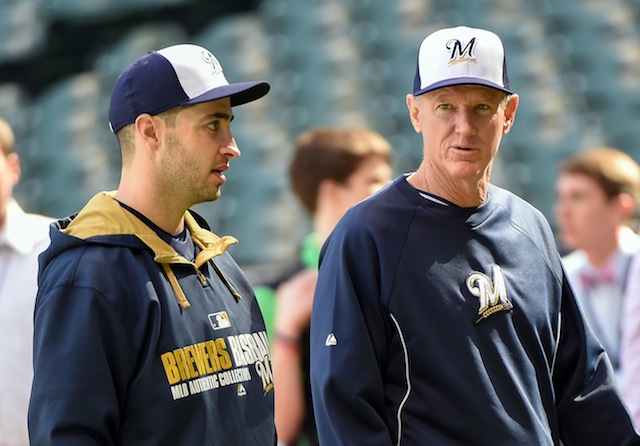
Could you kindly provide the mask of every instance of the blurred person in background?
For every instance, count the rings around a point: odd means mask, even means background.
[[[623,373],[621,390],[637,426],[640,427],[640,249],[635,255],[631,263],[625,295],[622,316],[622,327],[620,353],[620,363]]]
[[[312,220],[313,230],[304,240],[297,260],[292,268],[278,275],[268,282],[255,287],[257,296],[266,318],[273,345],[273,367],[275,387],[275,418],[279,444],[289,446],[318,445],[311,401],[309,377],[309,326],[320,251],[322,244],[342,216],[350,207],[374,193],[392,180],[392,169],[390,163],[391,147],[388,141],[378,133],[367,129],[319,127],[306,131],[299,136],[289,167],[290,184],[295,194]]]
[[[20,156],[15,151],[15,136],[8,122],[0,117],[0,331],[0,355],[2,365],[0,369],[0,446],[25,446],[29,444],[27,426],[27,411],[33,373],[32,361],[33,319],[34,304],[37,290],[38,256],[49,244],[49,225],[53,219],[39,215],[24,212],[13,197],[13,190],[21,176]]]
[[[554,210],[561,240],[571,252],[563,257],[563,264],[585,319],[608,353],[619,381],[625,372],[620,366],[620,352],[624,296],[631,260],[640,247],[640,239],[630,225],[636,212],[637,201],[640,196],[640,166],[627,154],[617,149],[606,147],[598,147],[578,153],[561,163],[556,181],[556,191],[557,199]]]

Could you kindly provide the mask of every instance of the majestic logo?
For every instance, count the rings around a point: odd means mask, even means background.
[[[326,346],[333,346],[337,345],[337,339],[334,334],[335,333],[330,333],[327,337],[325,343]]]
[[[474,36],[464,47],[460,40],[454,39],[449,40],[446,45],[447,50],[449,50],[451,55],[448,64],[451,65],[457,64],[463,62],[468,62],[477,63],[474,54],[476,43],[476,39]]]
[[[212,76],[216,76],[222,73],[222,69],[221,65],[214,55],[208,51],[204,50],[201,55],[203,60],[207,63],[211,65],[211,72]]]
[[[485,274],[480,272],[473,272],[467,278],[466,283],[467,287],[472,294],[479,298],[480,303],[478,313],[478,318],[475,322],[476,324],[495,313],[502,311],[510,311],[513,307],[512,303],[508,299],[505,280],[501,268],[497,265],[492,265],[493,280]]]
[[[225,310],[220,312],[214,313],[208,315],[209,320],[214,330],[218,330],[231,327],[231,323],[228,315]]]

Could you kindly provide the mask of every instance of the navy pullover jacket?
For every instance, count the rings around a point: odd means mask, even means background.
[[[39,289],[35,312],[34,365],[35,371],[29,415],[31,445],[196,445],[201,446],[234,445],[261,446],[274,444],[273,387],[268,340],[260,311],[249,282],[225,249],[236,239],[213,235],[197,215],[187,211],[185,221],[197,250],[195,260],[182,257],[151,228],[113,199],[110,193],[101,193],[94,197],[79,214],[59,221],[52,226],[50,247],[40,257]]]

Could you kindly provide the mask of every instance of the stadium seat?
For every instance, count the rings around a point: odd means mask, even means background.
[[[17,62],[33,56],[44,47],[48,23],[41,11],[40,6],[36,0],[24,0],[19,2],[14,0],[6,0],[0,3],[0,62]]]

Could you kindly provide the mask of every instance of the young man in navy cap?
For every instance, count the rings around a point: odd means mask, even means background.
[[[490,184],[491,169],[501,140],[512,128],[519,99],[510,89],[502,43],[496,34],[484,30],[461,27],[440,30],[426,37],[420,46],[414,90],[406,97],[410,118],[416,132],[422,134],[423,161],[415,172],[400,177],[382,192],[348,210],[323,247],[311,323],[311,376],[314,410],[321,444],[412,445],[560,445],[640,445],[640,440],[616,389],[609,359],[583,320],[565,276],[549,225],[538,211],[508,191]]]
[[[201,217],[188,209],[195,204],[218,199],[230,161],[241,154],[231,131],[232,107],[261,98],[270,89],[266,82],[228,84],[217,60],[208,50],[194,45],[177,45],[147,54],[132,64],[119,77],[112,92],[109,119],[122,151],[122,174],[118,191],[98,193],[79,213],[53,223],[50,247],[40,258],[39,291],[35,309],[34,378],[29,414],[31,444],[204,445],[229,444],[259,446],[274,444],[273,385],[268,342],[262,317],[249,282],[226,250],[237,240],[212,234]]]

